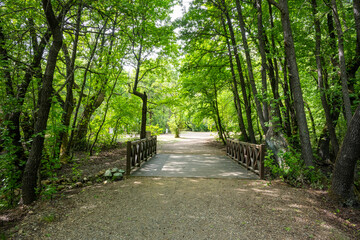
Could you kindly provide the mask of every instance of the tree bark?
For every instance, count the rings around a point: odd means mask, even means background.
[[[341,24],[338,13],[337,8],[336,0],[331,0],[332,10],[334,17],[338,39],[338,50],[339,58],[340,72],[341,80],[344,110],[345,113],[344,116],[347,122],[347,124],[349,124],[352,116],[351,108],[351,104],[349,96],[348,81],[347,73],[346,69],[346,65],[344,49],[343,31],[342,30]]]
[[[331,192],[335,198],[339,200],[348,204],[352,201],[354,196],[353,192],[354,178],[354,172],[357,161],[360,160],[360,104],[356,110],[354,115],[351,120],[348,126],[346,134],[336,160],[332,178]]]
[[[132,93],[142,99],[142,113],[141,124],[140,135],[140,139],[146,138],[146,130],[147,112],[147,97],[146,92],[142,93],[138,91],[137,90],[138,83],[139,83],[142,77],[144,77],[144,74],[141,78],[140,75],[140,70],[142,58],[142,47],[143,47],[140,43],[139,53],[138,51],[138,56],[136,57],[137,61],[136,73],[134,83],[133,89]]]
[[[267,0],[274,5],[280,10],[281,14],[281,20],[283,28],[285,51],[286,56],[289,70],[291,86],[294,99],[294,103],[299,130],[302,154],[302,158],[307,166],[313,166],[313,156],[308,127],[304,107],[304,103],[300,81],[293,38],[292,33],[289,14],[288,4],[287,0],[280,0],[278,3],[273,0]]]
[[[333,147],[335,155],[337,155],[339,148],[339,146],[332,120],[330,110],[327,99],[327,95],[325,89],[323,78],[323,73],[321,53],[321,33],[320,22],[316,15],[317,15],[318,11],[317,10],[317,2],[316,0],[312,0],[312,6],[314,19],[315,31],[315,39],[316,43],[315,52],[317,68],[318,82],[318,86],[320,90],[320,95],[322,104],[324,109],[326,121],[326,123],[328,127],[327,129],[329,133],[330,137],[331,143]]]
[[[236,76],[234,69],[233,58],[229,41],[226,27],[225,22],[223,18],[223,16],[221,16],[221,20],[225,35],[228,53],[229,55],[229,60],[230,68],[232,76],[232,90],[234,98],[234,102],[237,113],[239,128],[243,137],[243,140],[247,142],[249,139],[246,129],[243,119],[242,113],[241,104],[238,91]]]
[[[240,58],[238,53],[236,40],[231,20],[228,10],[226,6],[226,4],[223,0],[223,8],[224,6],[223,13],[225,14],[230,34],[231,41],[235,59],[236,60],[237,68],[240,79],[240,84],[242,92],[245,108],[247,118],[248,126],[248,131],[251,143],[255,143],[256,142],[253,125],[252,122],[251,111],[251,107],[246,94],[246,86],[243,74]]]
[[[266,103],[267,97],[267,93],[266,74],[266,57],[262,55],[262,65],[265,60],[265,66],[263,65],[261,66],[265,68],[262,72],[262,93],[264,101],[262,107],[258,98],[258,94],[253,73],[253,69],[251,61],[250,52],[249,46],[248,46],[246,34],[245,25],[241,8],[240,1],[236,0],[236,6],[238,14],[238,18],[240,25],[243,46],[245,51],[246,62],[247,64],[248,74],[255,103],[257,114],[260,121],[260,124],[265,135],[268,129],[268,127],[264,124],[269,121],[268,108]],[[258,32],[262,36],[262,32]],[[265,75],[265,79],[263,78]]]
[[[22,198],[24,204],[29,204],[36,200],[36,193],[35,189],[37,185],[37,180],[38,176],[37,173],[40,165],[45,136],[44,137],[51,104],[52,89],[53,89],[52,85],[58,54],[61,48],[63,39],[61,25],[54,14],[51,1],[47,0],[42,0],[42,4],[46,18],[53,35],[53,42],[50,48],[45,71],[42,81],[42,87],[39,93],[39,107],[37,119],[35,125],[35,136],[33,139],[31,150],[25,169],[22,182]]]
[[[78,116],[81,103],[87,79],[87,75],[94,57],[97,50],[98,42],[100,37],[102,33],[102,31],[101,31],[96,35],[95,45],[93,49],[90,54],[89,60],[87,63],[85,70],[82,84],[81,89],[79,95],[79,99],[76,108],[73,120],[71,133],[70,135],[68,144],[66,149],[65,154],[68,155],[72,152],[74,137],[78,128],[76,129],[77,118]],[[105,31],[105,27],[101,30]]]
[[[76,23],[75,37],[73,43],[73,48],[71,58],[67,47],[64,43],[62,48],[64,53],[64,55],[66,62],[66,74],[68,82],[66,88],[66,93],[67,91],[61,122],[65,129],[59,133],[60,144],[60,158],[62,162],[67,162],[68,155],[66,151],[69,141],[69,128],[71,120],[71,116],[74,110],[74,106],[73,87],[75,80],[75,62],[77,53],[77,49],[80,31],[81,16],[82,10],[82,2],[79,3],[78,9]]]

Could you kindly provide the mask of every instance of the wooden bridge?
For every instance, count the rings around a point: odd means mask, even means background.
[[[263,179],[264,175],[264,165],[263,161],[264,157],[265,146],[253,144],[232,140],[227,141],[226,151],[210,146],[213,138],[209,133],[184,133],[180,139],[174,140],[172,136],[161,136],[167,138],[158,149],[156,136],[149,138],[127,143],[127,175],[139,176],[166,177],[192,177],[215,178],[226,178]]]

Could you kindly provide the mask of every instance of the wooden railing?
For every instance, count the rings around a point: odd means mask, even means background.
[[[264,166],[265,144],[254,144],[243,142],[237,140],[227,139],[226,150],[227,148],[227,155],[234,160],[260,176],[260,179],[264,179]]]
[[[138,140],[134,141],[128,141],[127,144],[127,148],[126,169],[126,175],[129,176],[131,171],[134,167],[139,167],[142,162],[147,160],[156,154],[157,148],[157,137],[155,136],[151,136],[151,137]]]

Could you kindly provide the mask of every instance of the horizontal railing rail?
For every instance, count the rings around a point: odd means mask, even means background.
[[[134,141],[128,141],[127,144],[127,148],[126,169],[126,175],[130,175],[131,170],[136,167],[140,167],[141,163],[156,155],[157,147],[157,137],[155,136],[151,136],[151,137],[138,140]]]
[[[234,160],[239,163],[246,167],[247,169],[252,171],[258,175],[259,175],[260,179],[264,179],[264,158],[266,146],[263,144],[255,144],[243,142],[237,140],[227,139],[226,149],[227,151],[227,155]]]

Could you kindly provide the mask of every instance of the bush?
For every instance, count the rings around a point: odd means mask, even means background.
[[[152,137],[153,136],[157,136],[161,134],[162,132],[163,134],[163,129],[159,127],[158,123],[157,125],[154,126],[154,125],[147,126],[147,129],[146,130],[151,132]]]
[[[279,178],[293,186],[297,187],[301,187],[305,185],[310,185],[311,187],[323,189],[324,187],[325,177],[320,170],[315,168],[311,166],[310,167],[306,166],[301,158],[301,153],[300,153],[294,149],[290,149],[290,151],[283,153],[279,153],[279,156],[284,160],[280,167],[275,161],[273,152],[268,148],[267,153],[265,160],[265,167],[270,168],[271,178]]]

